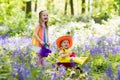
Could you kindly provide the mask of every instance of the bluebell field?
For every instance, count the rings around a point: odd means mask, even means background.
[[[50,49],[53,50],[51,54],[55,54],[57,48],[55,44],[55,40],[60,36],[66,34],[69,30],[71,37],[72,35],[74,43],[72,49],[72,50],[76,52],[78,57],[79,56],[86,56],[89,54],[93,55],[92,56],[91,60],[86,63],[83,65],[77,65],[85,72],[81,73],[77,73],[72,69],[68,69],[61,65],[58,69],[56,63],[55,59],[56,59],[55,55],[53,60],[52,58],[50,63],[46,58],[45,61],[45,66],[43,67],[39,64],[39,60],[36,53],[35,52],[32,47],[31,41],[31,37],[25,37],[21,36],[17,37],[10,37],[9,34],[5,34],[0,36],[0,80],[49,80],[120,80],[120,43],[119,26],[119,18],[118,21],[114,21],[114,23],[109,22],[105,25],[99,25],[92,22],[87,24],[91,27],[85,28],[82,26],[87,26],[83,23],[75,23],[77,22],[72,23],[72,22],[65,25],[61,25],[60,27],[54,26],[50,27],[50,37],[51,45]],[[75,72],[75,76],[71,75]],[[69,25],[69,29],[67,28]]]

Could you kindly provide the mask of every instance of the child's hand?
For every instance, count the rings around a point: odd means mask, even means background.
[[[73,51],[70,55],[70,57],[76,57],[76,53],[74,52]]]
[[[48,44],[49,48],[51,44],[49,42]]]
[[[65,57],[64,53],[62,53],[61,56],[63,59]]]
[[[70,54],[64,54],[63,53],[62,58],[70,56]]]
[[[44,45],[48,46],[49,47],[50,47],[50,43],[45,43]]]
[[[42,41],[40,42],[43,47],[44,45],[46,44]]]

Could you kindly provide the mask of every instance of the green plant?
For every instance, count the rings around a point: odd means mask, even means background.
[[[91,72],[96,73],[103,73],[106,69],[108,64],[107,61],[104,56],[101,56],[99,55],[95,57],[91,60],[91,66],[90,64],[91,68]]]
[[[107,19],[111,16],[107,13],[109,12],[103,12],[105,11],[101,12],[92,16],[94,20],[96,23],[100,23],[101,25],[102,21],[103,20],[107,21]]]

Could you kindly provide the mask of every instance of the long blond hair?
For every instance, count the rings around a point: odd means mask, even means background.
[[[41,26],[42,22],[41,15],[42,17],[42,12],[47,11],[45,10],[41,10],[39,13],[39,23]],[[49,21],[45,22],[45,25],[48,30],[48,22]]]

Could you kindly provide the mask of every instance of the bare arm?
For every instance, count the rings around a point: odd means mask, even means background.
[[[67,57],[71,55],[69,54],[63,54],[61,55],[64,59],[64,57]]]
[[[61,51],[60,53],[59,51],[60,56],[63,58],[71,55],[68,53],[66,54]]]
[[[33,35],[37,38],[42,45],[44,45],[44,42],[40,39],[38,35],[38,30],[39,32],[40,26],[38,24],[36,27]]]

